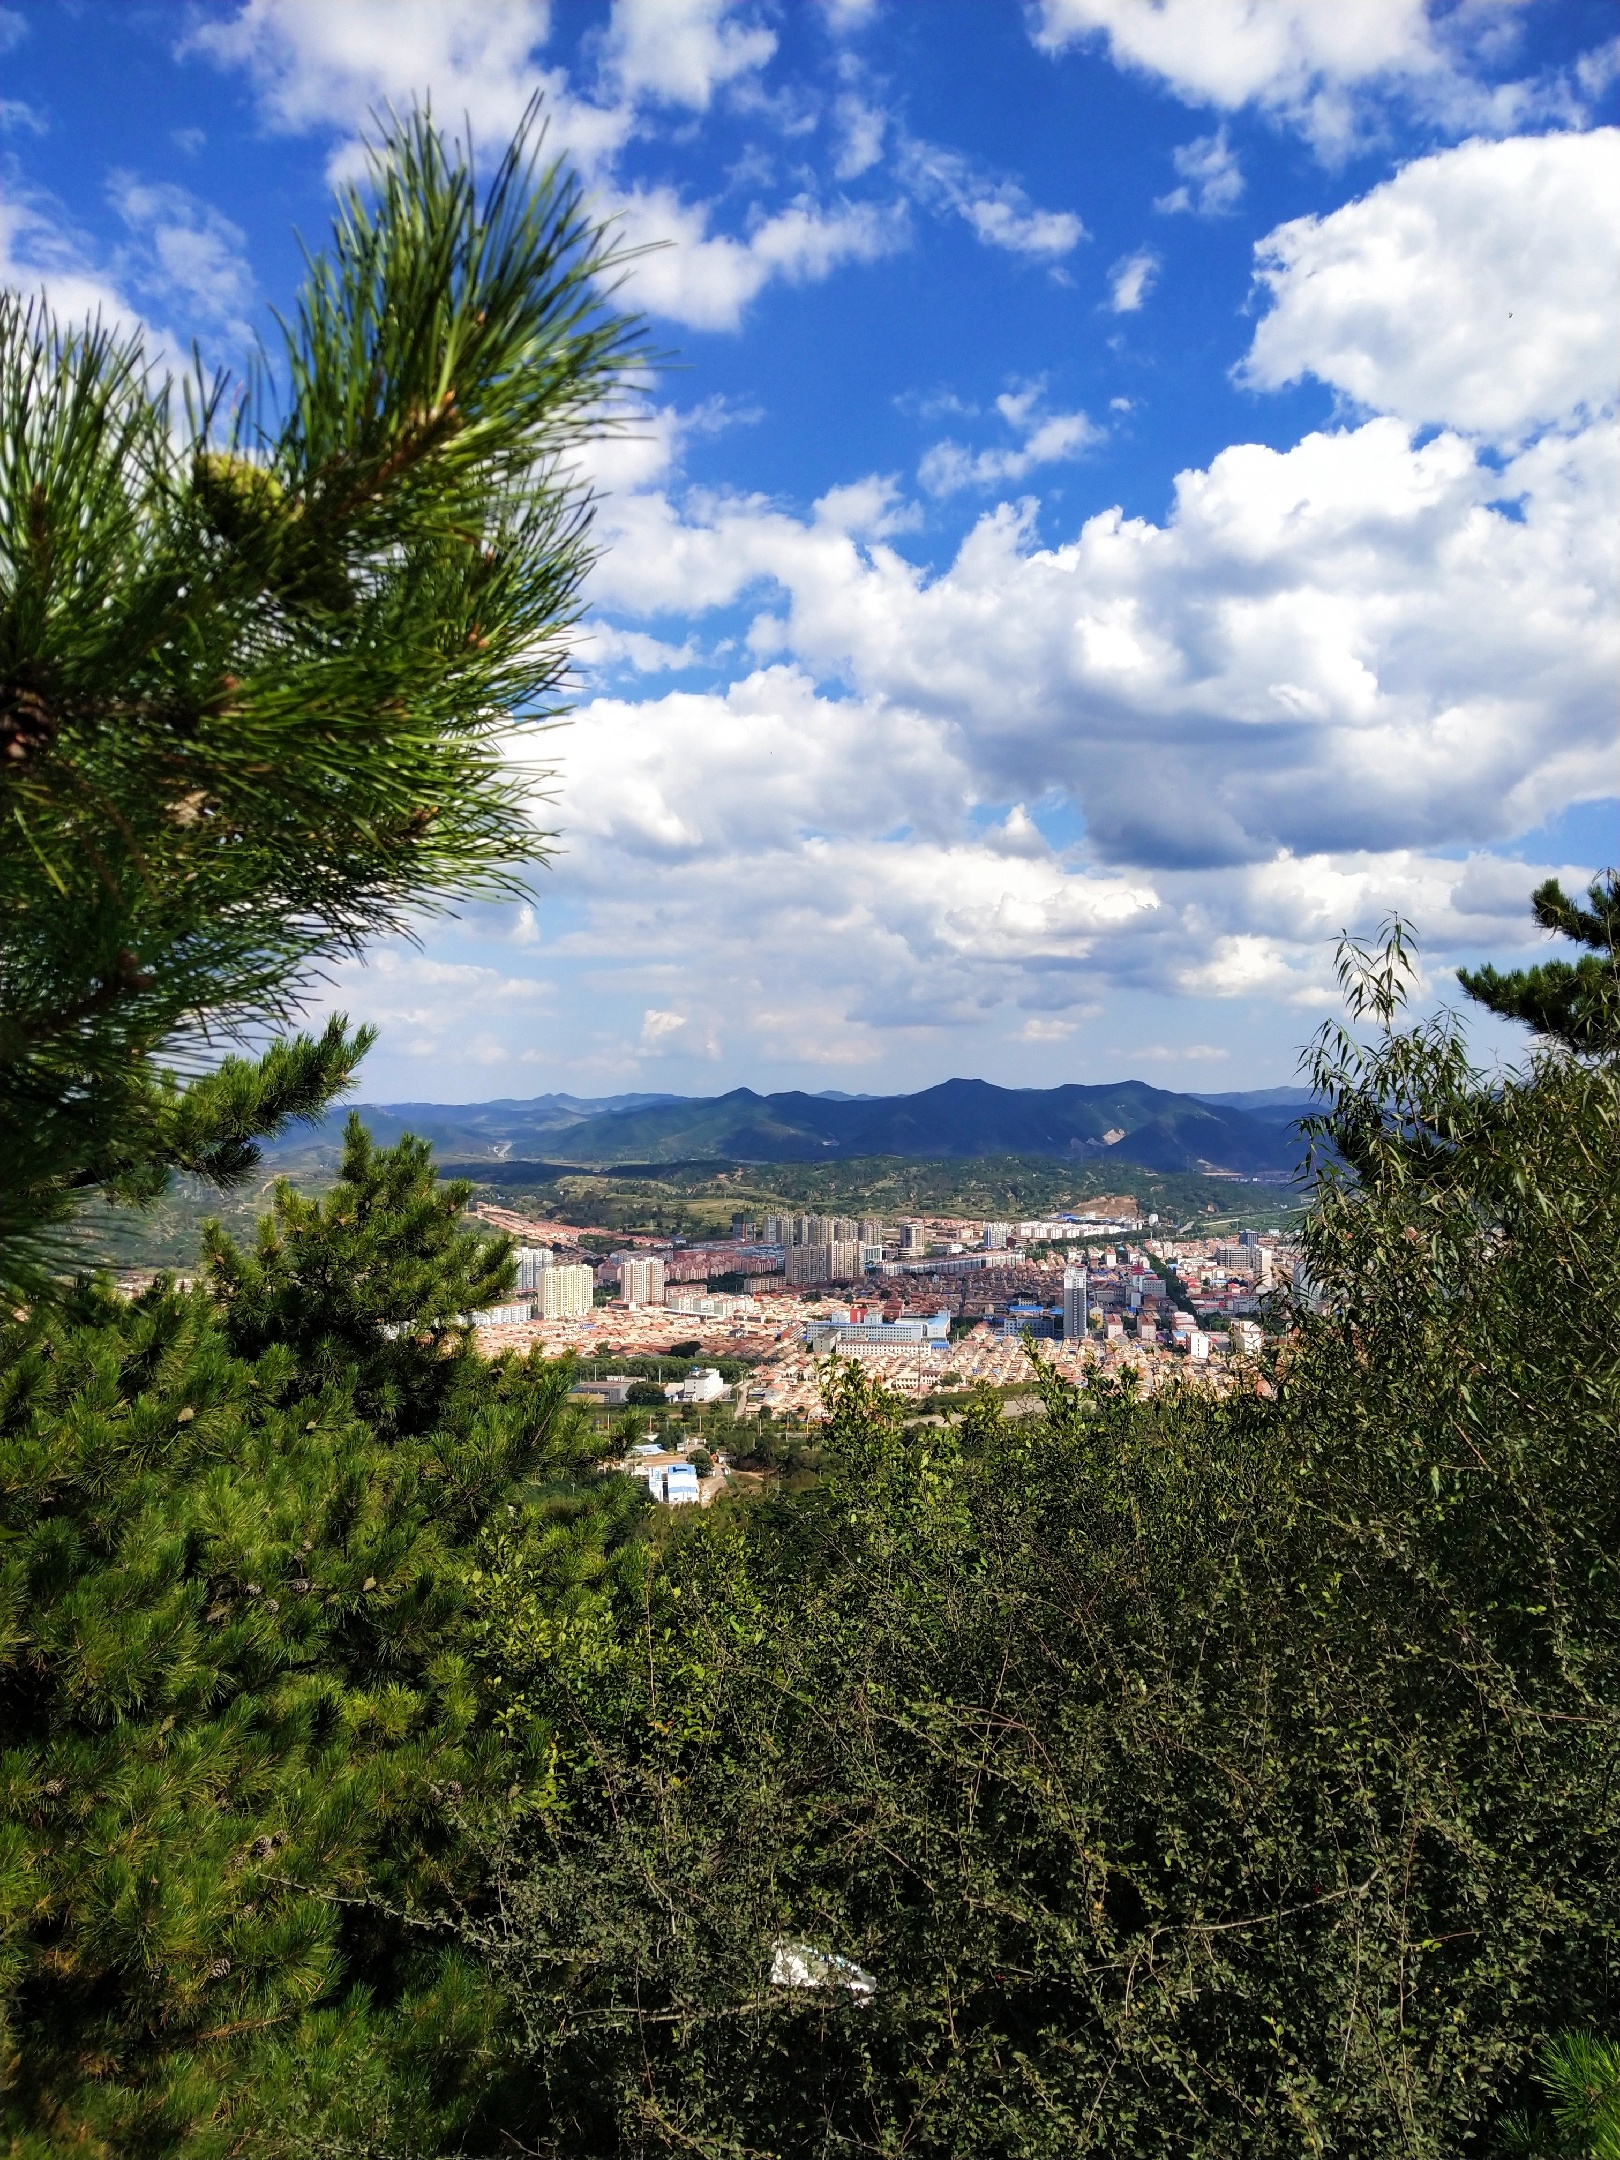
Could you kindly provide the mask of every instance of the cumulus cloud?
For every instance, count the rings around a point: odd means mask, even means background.
[[[542,69],[533,57],[546,41],[551,19],[544,0],[299,0],[249,0],[233,15],[195,25],[182,47],[250,72],[267,121],[288,133],[327,127],[349,134],[385,103],[402,108],[426,93],[447,126],[469,122],[479,141],[500,141],[510,136],[535,92],[545,92],[553,140],[590,170],[621,148],[634,117],[628,106],[577,100],[560,71]],[[346,143],[339,161],[353,162]]]
[[[1613,406],[1617,387],[1615,291],[1620,284],[1620,129],[1471,143],[1415,162],[1365,196],[1324,217],[1305,217],[1278,228],[1259,247],[1259,277],[1272,302],[1243,369],[1246,381],[1268,389],[1314,374],[1366,408],[1398,414],[1413,425],[1448,424],[1501,442]]]
[[[684,202],[673,188],[635,188],[614,197],[615,209],[627,247],[655,249],[634,266],[632,293],[636,303],[698,329],[735,330],[749,304],[772,279],[794,284],[822,279],[844,263],[876,261],[906,244],[904,209],[845,202],[827,208],[808,195],[757,221],[745,239],[709,232],[710,205]]]
[[[608,508],[617,536],[598,573],[603,599],[622,609],[695,613],[774,587],[773,644],[816,670],[949,723],[971,741],[977,782],[988,799],[1023,799],[1055,787],[1082,805],[1094,848],[1113,860],[1185,865],[1251,860],[1275,851],[1452,844],[1525,830],[1570,798],[1610,788],[1617,745],[1611,686],[1620,646],[1609,598],[1617,447],[1612,425],[1536,444],[1497,472],[1454,432],[1415,445],[1403,423],[1382,417],[1349,432],[1311,434],[1288,452],[1240,444],[1180,480],[1165,524],[1105,511],[1061,547],[1034,546],[1021,513],[1004,507],[982,517],[945,571],[930,577],[885,542],[745,501],[672,503],[662,495]]]
[[[1002,394],[995,401],[996,412],[1020,439],[1016,446],[992,447],[973,453],[951,439],[932,446],[919,463],[919,481],[931,493],[940,497],[969,488],[989,489],[1021,481],[1040,466],[1074,459],[1102,438],[1104,432],[1082,411],[1053,413],[1043,410],[1041,385]]]
[[[1274,301],[1248,363],[1254,380],[1282,380],[1307,367],[1392,410],[1351,428],[1315,431],[1287,451],[1240,443],[1180,477],[1163,523],[1105,510],[1061,546],[1036,545],[1025,511],[1003,505],[980,519],[944,570],[924,572],[883,534],[859,530],[838,497],[804,520],[758,500],[680,497],[658,486],[608,508],[613,540],[598,574],[602,599],[621,611],[695,614],[760,594],[753,645],[948,728],[977,800],[1030,801],[1049,788],[1080,806],[1095,859],[1169,870],[1343,852],[1468,846],[1529,829],[1570,801],[1610,792],[1620,743],[1611,693],[1620,640],[1611,600],[1618,444],[1613,420],[1593,420],[1488,459],[1463,425],[1489,422],[1498,436],[1555,404],[1588,415],[1588,369],[1617,339],[1583,338],[1587,308],[1613,300],[1613,281],[1594,277],[1613,210],[1597,188],[1543,189],[1574,227],[1556,247],[1519,255],[1518,295],[1550,362],[1518,372],[1520,412],[1480,403],[1463,369],[1438,412],[1427,402],[1429,325],[1418,309],[1369,322],[1352,240],[1374,253],[1391,218],[1408,240],[1411,289],[1473,294],[1479,323],[1493,301],[1487,269],[1471,288],[1447,283],[1515,190],[1526,197],[1524,145],[1510,142],[1443,153],[1304,234],[1261,243]],[[989,453],[941,445],[927,474],[937,488],[1018,478],[1040,439],[1038,391],[1001,401],[1021,446]],[[1553,165],[1594,145],[1553,137],[1527,148]],[[1343,277],[1318,278],[1312,236]],[[1430,419],[1453,422],[1428,440],[1412,431]],[[1343,355],[1373,354],[1353,378]]]
[[[578,649],[579,662],[593,672],[622,668],[639,674],[675,672],[691,667],[700,657],[695,641],[688,638],[679,647],[638,631],[624,629],[596,619],[590,625]]]
[[[642,1051],[662,1058],[711,1057],[731,1043],[757,1058],[855,1064],[892,1056],[898,1038],[946,1030],[1037,1048],[1063,1046],[1099,1015],[1099,993],[1152,993],[1219,1003],[1263,998],[1293,1013],[1300,1033],[1335,1000],[1331,942],[1344,924],[1366,927],[1392,905],[1409,916],[1436,950],[1504,949],[1527,941],[1526,892],[1543,867],[1399,848],[1274,853],[1212,870],[1115,868],[1044,843],[1027,812],[1011,809],[998,826],[975,821],[986,784],[969,730],[890,699],[820,692],[799,667],[765,667],[724,692],[676,693],[641,703],[601,697],[583,708],[567,782],[564,822],[581,840],[554,873],[568,923],[547,954],[586,970],[603,995],[637,991]]]
[[[1155,200],[1155,208],[1166,213],[1188,212],[1207,218],[1231,213],[1241,198],[1245,185],[1240,163],[1228,142],[1225,124],[1212,135],[1200,137],[1172,151],[1172,163],[1183,184]]]
[[[639,108],[648,101],[705,110],[718,90],[756,72],[775,50],[774,32],[739,20],[725,0],[617,0],[604,45],[600,98],[582,97],[563,70],[540,64],[551,16],[541,0],[253,0],[234,15],[195,27],[185,47],[250,73],[270,124],[289,131],[340,130],[335,169],[355,167],[358,129],[385,104],[402,107],[424,94],[449,127],[467,121],[485,144],[509,136],[535,94],[543,94],[551,146],[569,153],[592,183],[598,208],[616,219],[627,247],[650,250],[628,268],[628,295],[636,304],[697,329],[732,330],[767,283],[821,280],[846,263],[873,261],[906,242],[904,206],[819,201],[809,192],[752,214],[742,235],[714,231],[715,205],[687,201],[670,185],[621,183],[618,158],[637,130]]]
[[[717,88],[764,67],[776,50],[776,35],[762,24],[733,21],[730,0],[614,0],[607,39],[606,70],[628,98],[646,97],[698,111],[707,110]]]
[[[1110,271],[1110,307],[1114,313],[1137,312],[1142,308],[1161,267],[1161,259],[1152,249],[1142,248],[1116,262]]]
[[[1572,68],[1519,80],[1489,81],[1486,66],[1510,47],[1523,0],[1481,0],[1481,4],[1448,9],[1430,0],[1161,0],[1039,0],[1033,14],[1036,45],[1054,54],[1092,42],[1103,46],[1118,66],[1160,81],[1185,102],[1232,112],[1250,105],[1300,130],[1324,158],[1340,158],[1376,125],[1380,99],[1398,97],[1424,117],[1456,132],[1506,133],[1537,121],[1581,121],[1600,89],[1601,62],[1589,54]]]

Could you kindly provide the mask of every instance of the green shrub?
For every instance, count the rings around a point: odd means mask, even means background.
[[[1612,2024],[1620,1613],[1620,1331],[1616,1279],[1620,1072],[1549,1052],[1501,1087],[1469,1073],[1457,1035],[1442,1023],[1373,1042],[1324,1038],[1316,1066],[1339,1159],[1307,1238],[1320,1305],[1266,1352],[1258,1390],[1223,1397],[1194,1382],[1139,1401],[1127,1380],[1080,1394],[1047,1376],[1043,1418],[1006,1421],[986,1393],[954,1428],[906,1431],[902,1404],[845,1370],[815,1489],[742,1514],[681,1524],[617,1619],[616,1652],[582,1681],[489,1642],[500,1672],[558,1732],[560,1803],[506,1853],[495,1971],[520,2011],[531,2096],[504,2126],[546,2153],[868,2151],[990,2156],[1455,2154],[1524,2102],[1547,2034]],[[874,1976],[875,1996],[771,1985],[773,1945],[813,1944]],[[1367,1017],[1394,1020],[1398,949],[1350,981]]]

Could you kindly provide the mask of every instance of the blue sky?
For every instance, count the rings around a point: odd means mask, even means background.
[[[6,282],[147,324],[155,349],[232,360],[288,298],[370,109],[418,95],[495,146],[537,87],[597,202],[647,254],[627,287],[672,364],[648,382],[635,436],[592,452],[602,539],[572,721],[548,740],[560,848],[528,908],[474,910],[344,972],[331,999],[382,1026],[364,1092],[381,1099],[797,1086],[886,1091],[968,1073],[1020,1086],[1137,1075],[1183,1089],[1277,1085],[1332,1000],[1332,936],[1398,908],[1419,926],[1431,994],[1458,960],[1528,950],[1524,896],[1548,869],[1580,880],[1616,857],[1615,354],[1620,351],[1620,41],[1610,0],[1041,0],[616,0],[257,0],[205,6],[21,0],[0,10]]]

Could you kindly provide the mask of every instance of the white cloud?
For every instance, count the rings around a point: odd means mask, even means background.
[[[654,1048],[672,1034],[687,1028],[689,1017],[678,1012],[649,1009],[644,1013],[641,1030],[642,1048]]]
[[[254,282],[246,251],[246,235],[232,221],[179,186],[146,182],[126,170],[110,174],[107,191],[115,209],[137,243],[134,254],[125,257],[126,273],[141,291],[179,307],[187,319],[228,328],[232,335],[245,340],[250,334],[245,318],[254,296]]]
[[[678,647],[640,632],[624,629],[597,619],[590,622],[576,650],[581,665],[594,671],[622,667],[637,673],[671,672],[691,667],[700,657],[696,644],[690,637]]]
[[[1614,404],[1620,340],[1620,130],[1471,143],[1410,164],[1389,181],[1328,216],[1296,220],[1273,231],[1259,249],[1260,276],[1274,304],[1258,329],[1244,370],[1247,381],[1269,389],[1311,373],[1370,409],[1396,413],[1414,425],[1443,423],[1509,443],[1541,424],[1562,424]]]
[[[549,983],[502,968],[443,960],[408,946],[384,943],[362,958],[337,963],[327,990],[314,1004],[317,1010],[362,1013],[381,1030],[385,1053],[417,1062],[449,1057],[476,1068],[505,1064],[520,1047],[514,1033],[532,1028],[554,1000]]]
[[[108,263],[89,239],[71,225],[61,207],[41,191],[27,189],[10,176],[0,198],[0,284],[29,298],[39,295],[63,325],[97,321],[125,336],[139,332],[149,361],[157,368],[183,365],[184,345],[171,333],[147,319],[129,290],[118,265]]]
[[[1005,393],[996,399],[996,411],[1022,441],[1015,447],[992,448],[973,453],[950,439],[930,447],[919,463],[919,481],[930,493],[940,497],[971,487],[987,489],[1018,482],[1040,466],[1074,459],[1102,438],[1103,432],[1083,411],[1050,414],[1042,409],[1040,384],[1018,392]]]
[[[880,0],[820,0],[834,35],[846,35],[862,27],[871,20],[878,11]]]
[[[899,163],[904,178],[922,200],[935,202],[961,216],[982,244],[1050,262],[1069,253],[1088,235],[1081,219],[1072,212],[1042,210],[1031,205],[1025,191],[1011,180],[992,180],[959,153],[914,139],[904,144]]]
[[[672,187],[635,188],[612,199],[626,245],[657,250],[634,264],[627,295],[636,304],[698,329],[735,330],[750,302],[775,278],[794,285],[822,279],[843,263],[876,261],[906,244],[904,212],[862,203],[825,208],[807,196],[756,222],[745,241],[709,231],[710,207],[683,202]]]
[[[1239,162],[1228,143],[1225,123],[1213,135],[1200,137],[1173,150],[1172,163],[1184,184],[1155,201],[1155,207],[1165,213],[1189,212],[1209,218],[1230,213],[1241,198],[1245,183]]]
[[[606,102],[581,98],[562,69],[547,69],[537,60],[551,24],[544,0],[249,0],[236,15],[195,28],[187,46],[250,72],[270,124],[293,132],[323,127],[344,131],[333,167],[351,171],[358,156],[354,131],[385,103],[401,107],[424,95],[452,131],[466,118],[484,145],[509,137],[534,95],[543,95],[551,147],[568,152],[591,182],[596,208],[614,219],[626,247],[651,250],[628,267],[625,293],[631,303],[694,328],[731,331],[767,284],[819,281],[846,264],[874,261],[906,244],[904,205],[819,201],[809,193],[752,213],[744,235],[713,231],[714,204],[687,201],[669,184],[621,182],[617,160],[637,129],[639,104],[649,99],[704,110],[720,86],[740,83],[768,59],[776,41],[768,29],[733,21],[723,0],[618,0],[602,55]]]
[[[607,40],[606,66],[623,94],[632,99],[645,97],[699,111],[707,109],[717,88],[764,67],[776,50],[777,39],[768,28],[727,19],[734,12],[729,0],[614,0]]]
[[[579,842],[557,865],[554,887],[570,925],[549,942],[547,962],[586,969],[599,999],[636,997],[625,1036],[658,1058],[716,1057],[722,1042],[747,1046],[749,1070],[775,1059],[850,1065],[892,1056],[896,1040],[920,1032],[995,1033],[1035,1050],[1069,1043],[1099,1012],[1098,993],[1154,993],[1224,1004],[1265,999],[1293,1013],[1298,1033],[1335,1001],[1331,943],[1344,924],[1366,930],[1392,905],[1413,919],[1435,953],[1528,944],[1527,894],[1542,866],[1453,859],[1410,848],[1290,853],[1209,869],[1114,870],[1026,839],[1035,822],[1017,808],[988,830],[974,818],[986,781],[970,730],[882,697],[819,694],[798,668],[760,669],[725,693],[674,693],[643,703],[599,698],[580,711],[563,820]],[[1207,1041],[1177,1054],[1213,1062],[1222,1045]]]
[[[1295,106],[1320,84],[1354,82],[1394,70],[1408,71],[1438,64],[1423,0],[1253,0],[1086,0],[1039,0],[1037,42],[1050,52],[1095,39],[1106,43],[1115,62],[1159,76],[1185,98],[1232,109],[1252,101]]]
[[[1136,312],[1141,309],[1156,280],[1162,260],[1152,249],[1141,248],[1115,263],[1110,271],[1110,307],[1114,313]]]
[[[619,149],[629,134],[633,116],[628,107],[595,105],[574,99],[561,72],[540,69],[534,56],[547,40],[551,13],[544,0],[304,0],[247,0],[235,15],[195,26],[182,47],[250,72],[269,123],[292,133],[327,127],[352,132],[385,103],[403,109],[417,97],[430,96],[436,115],[453,131],[470,121],[476,139],[488,145],[508,139],[537,89],[545,91],[552,141],[590,170]],[[339,161],[353,162],[346,146]]]
[[[1051,53],[1100,41],[1118,66],[1156,78],[1185,102],[1232,112],[1250,105],[1301,130],[1325,158],[1343,156],[1377,124],[1379,101],[1394,96],[1425,118],[1458,133],[1474,130],[1502,134],[1538,121],[1579,121],[1600,90],[1601,60],[1589,54],[1572,69],[1514,81],[1490,83],[1485,70],[1509,54],[1526,0],[1480,0],[1450,9],[1433,0],[1039,0],[1034,12],[1036,44]]]
[[[1569,801],[1610,792],[1620,746],[1611,692],[1620,646],[1612,605],[1611,520],[1620,455],[1612,426],[1537,444],[1496,473],[1455,433],[1415,446],[1400,422],[1380,418],[1350,432],[1312,434],[1288,452],[1238,445],[1178,481],[1174,512],[1163,526],[1106,511],[1063,547],[1033,547],[1019,515],[1003,508],[981,519],[946,570],[929,578],[882,539],[861,543],[829,522],[801,522],[757,503],[638,501],[597,574],[614,604],[701,612],[769,579],[783,597],[776,642],[811,668],[942,731],[953,757],[919,756],[916,786],[954,771],[953,800],[1029,800],[1050,788],[1075,800],[1103,857],[1170,870],[1298,856],[1476,843],[1528,829]],[[709,733],[701,770],[745,775],[756,799],[744,728],[738,740]],[[820,716],[814,725],[842,776],[861,754]],[[923,820],[924,790],[910,808],[862,785],[881,818]],[[834,800],[825,815],[836,831],[849,816]]]
[[[43,115],[23,100],[0,97],[0,132],[17,133],[26,132],[39,137],[49,133],[49,124]]]
[[[1613,302],[1614,281],[1591,274],[1606,259],[1614,196],[1570,178],[1602,142],[1550,138],[1448,151],[1292,238],[1249,364],[1259,382],[1309,369],[1395,411],[1357,426],[1313,432],[1287,451],[1240,443],[1177,479],[1173,510],[1162,523],[1105,510],[1061,546],[1037,546],[1024,513],[1004,506],[981,518],[944,570],[925,573],[870,523],[871,505],[842,490],[807,520],[760,502],[649,490],[608,507],[611,544],[598,573],[602,601],[625,613],[700,613],[758,592],[772,603],[756,620],[753,646],[946,730],[964,798],[997,804],[1062,793],[1081,809],[1096,856],[1161,872],[1275,859],[1477,845],[1530,829],[1570,802],[1612,793],[1620,746],[1612,693],[1620,640],[1612,600],[1620,441],[1610,420],[1528,443],[1498,464],[1455,425],[1424,441],[1412,429],[1434,417],[1510,433],[1540,413],[1578,414],[1618,336],[1587,331],[1590,309]],[[1495,302],[1493,236],[1499,229],[1536,342],[1509,376],[1520,411],[1467,372]],[[999,402],[1018,447],[983,452],[938,445],[927,475],[937,487],[1022,478],[1050,420],[1028,388]],[[1409,306],[1368,317],[1361,263],[1391,225],[1408,239]],[[1428,346],[1453,316],[1474,329],[1432,401]],[[1557,246],[1534,246],[1544,215],[1567,221]],[[1419,296],[1439,293],[1432,325]]]
[[[845,94],[837,100],[834,109],[834,123],[840,140],[834,168],[836,177],[842,181],[858,177],[877,164],[881,157],[888,118],[883,110],[852,94]]]

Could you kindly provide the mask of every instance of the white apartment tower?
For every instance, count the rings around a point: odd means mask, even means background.
[[[540,1270],[536,1287],[537,1317],[544,1320],[585,1316],[592,1311],[594,1299],[594,1271],[587,1265],[553,1265]]]
[[[664,1303],[665,1287],[665,1263],[660,1257],[650,1256],[623,1260],[620,1264],[620,1296],[626,1304],[637,1306],[660,1306]]]
[[[1062,1325],[1063,1339],[1067,1341],[1084,1339],[1087,1326],[1089,1280],[1087,1267],[1081,1265],[1068,1265],[1063,1272],[1063,1308]]]

